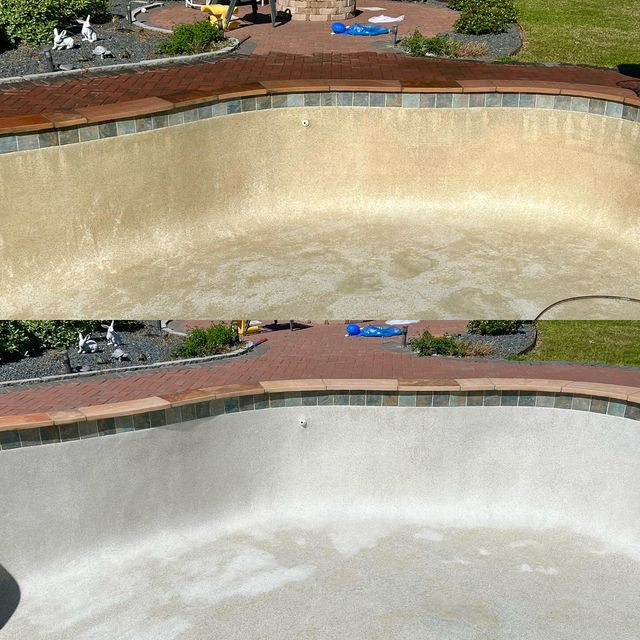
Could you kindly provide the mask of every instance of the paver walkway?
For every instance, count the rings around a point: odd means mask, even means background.
[[[420,358],[400,349],[400,338],[381,339],[346,337],[344,324],[329,324],[293,331],[287,329],[266,334],[268,342],[257,347],[253,353],[211,364],[96,377],[71,382],[43,384],[30,387],[14,387],[0,394],[0,415],[13,415],[129,400],[223,384],[256,382],[260,381],[313,378],[419,379],[497,377],[542,378],[640,386],[640,370],[574,364],[554,363],[537,364],[528,362],[484,361],[476,359]],[[455,325],[431,325],[432,330],[447,328],[451,331],[458,330]],[[426,323],[412,326],[410,336],[420,332]]]
[[[628,77],[616,71],[581,67],[551,67],[524,65],[491,64],[452,60],[416,59],[389,53],[364,52],[349,54],[325,53],[309,55],[272,52],[265,55],[236,56],[215,62],[184,65],[174,65],[142,71],[125,71],[115,74],[92,74],[49,80],[42,80],[0,85],[0,117],[72,110],[79,107],[110,104],[148,97],[170,95],[176,92],[198,90],[214,93],[225,87],[232,87],[267,80],[341,79],[350,80],[389,80],[419,82],[466,81],[488,81],[514,84],[531,82],[551,86],[558,83],[593,87],[596,91],[606,88],[606,93],[627,96],[635,96],[634,90],[640,91],[640,80]]]
[[[243,19],[240,27],[229,34],[239,38],[250,37],[255,46],[255,54],[264,54],[271,52],[312,54],[325,52],[348,53],[373,50],[390,46],[390,35],[371,37],[359,37],[332,34],[330,22],[287,21],[273,28],[270,21],[269,4],[258,8],[257,20],[254,24],[250,5],[239,6],[238,17]],[[401,22],[394,23],[398,28],[398,39],[410,34],[417,28],[424,36],[431,37],[439,33],[451,31],[459,13],[446,8],[391,0],[361,3],[362,7],[380,7],[382,11],[360,10],[357,16],[341,21],[348,25],[356,23],[368,24],[368,18],[382,14],[391,17],[405,16]],[[149,11],[145,19],[148,24],[166,29],[170,29],[177,24],[201,21],[204,15],[201,11],[181,5],[170,4]],[[383,24],[388,27],[393,25]]]

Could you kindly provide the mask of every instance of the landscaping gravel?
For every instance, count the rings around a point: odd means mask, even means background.
[[[101,24],[93,23],[99,39],[95,43],[83,42],[80,35],[82,25],[59,25],[58,30],[66,29],[74,38],[77,45],[73,50],[51,51],[55,67],[62,66],[69,69],[83,69],[118,64],[126,64],[166,57],[157,53],[157,47],[167,34],[146,29],[131,25],[125,20],[127,0],[113,0],[111,4],[113,20]],[[5,78],[47,72],[43,57],[44,51],[52,49],[53,33],[50,43],[33,48],[23,46],[0,53],[0,76]],[[113,57],[102,58],[92,55],[93,50],[99,45],[112,52]],[[182,4],[182,0],[164,0],[164,5]],[[133,10],[143,4],[134,1],[132,5]]]
[[[451,32],[447,35],[452,39],[462,44],[475,43],[483,43],[487,48],[487,54],[474,60],[493,61],[505,56],[509,56],[515,53],[520,49],[522,42],[522,38],[520,29],[517,24],[512,24],[505,33],[497,34],[473,35],[463,34]]]
[[[91,354],[78,354],[76,347],[68,350],[72,367],[76,371],[85,366],[85,370],[93,371],[112,368],[124,368],[138,365],[145,365],[170,360],[173,349],[184,339],[180,336],[173,335],[165,332],[159,333],[153,322],[143,322],[138,330],[128,331],[119,329],[116,321],[115,329],[123,338],[122,350],[129,355],[130,361],[118,361],[111,358],[114,347],[106,344],[106,330],[102,330],[99,334],[91,334],[98,344],[98,352]],[[20,380],[55,375],[67,374],[62,359],[62,350],[52,350],[38,356],[25,358],[19,361],[0,364],[0,381]]]
[[[528,350],[535,344],[536,334],[535,326],[531,323],[525,323],[517,333],[513,334],[491,336],[471,334],[466,332],[454,335],[453,337],[470,343],[489,343],[494,347],[495,353],[488,357],[495,359],[501,359],[520,354]]]

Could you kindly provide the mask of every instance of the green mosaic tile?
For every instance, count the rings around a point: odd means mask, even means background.
[[[321,102],[322,106],[337,106],[337,94],[334,92],[322,92],[321,97]]]
[[[241,100],[237,99],[227,101],[226,106],[227,114],[235,114],[241,112],[242,108]]]
[[[277,94],[272,96],[272,108],[276,109],[277,108],[285,108],[287,105],[287,94]]]
[[[192,404],[188,404],[180,407],[181,420],[182,422],[194,420],[197,418],[194,405]],[[237,398],[235,398],[236,402],[237,404]],[[226,408],[226,402],[225,404],[225,410]]]
[[[517,107],[519,102],[519,93],[503,93],[502,96],[502,107]]]
[[[547,392],[540,392],[536,394],[536,406],[539,407],[553,408],[555,405],[555,394]]]
[[[521,108],[535,108],[536,104],[536,94],[521,93],[519,96],[518,106]]]
[[[453,95],[449,93],[440,93],[436,95],[436,108],[452,108]]]
[[[317,397],[318,405],[325,406],[333,405],[334,401],[334,395],[332,392],[328,392],[324,391],[325,392],[318,392]]]
[[[300,392],[285,392],[285,407],[302,406],[302,398]]]
[[[176,424],[181,422],[181,413],[179,407],[171,407],[164,410],[165,412],[165,420],[167,425]]]
[[[236,397],[229,398],[224,398],[224,404],[225,414],[234,413],[239,412],[239,399]]]
[[[98,126],[99,130],[100,138],[103,139],[109,138],[117,136],[117,124],[114,122],[110,122],[104,123]]]
[[[17,144],[17,150],[22,151],[30,150],[39,149],[39,134],[24,134],[16,136]]]
[[[312,107],[313,106],[321,106],[321,93],[304,93],[304,106]]]
[[[254,402],[254,406],[255,410],[260,410],[265,409],[269,407],[269,400],[267,394],[260,394],[252,396]]]
[[[271,109],[272,102],[269,94],[264,96],[258,96],[256,99],[256,109],[259,110]]]
[[[134,430],[133,420],[133,416],[121,416],[115,418],[115,427],[116,433],[129,432]]]
[[[21,430],[20,429],[19,433],[21,445],[23,447],[40,445],[41,441],[40,430],[37,428]]]
[[[482,406],[483,402],[484,395],[482,391],[473,391],[467,393],[467,406]]]
[[[623,110],[623,105],[619,103],[611,102],[607,102],[605,111],[605,115],[610,117],[619,118],[621,117]]]
[[[459,407],[466,406],[467,396],[465,392],[458,391],[456,392],[451,392],[449,395],[449,406],[454,407]]]
[[[317,392],[313,391],[306,391],[301,393],[302,406],[317,406],[318,402]]]
[[[572,399],[572,403],[571,407],[573,410],[586,411],[590,411],[591,405],[591,396],[574,396]]]
[[[608,402],[607,413],[608,415],[620,417],[624,417],[626,409],[626,402],[619,400],[611,400]]]
[[[432,407],[448,407],[450,402],[449,396],[450,396],[449,392],[436,391],[432,393],[433,398],[433,402]]]
[[[452,108],[468,108],[470,103],[469,94],[460,93],[452,94]]]
[[[116,434],[115,423],[114,418],[106,418],[104,419],[100,419],[96,421],[98,432],[100,436]]]
[[[215,116],[219,116],[226,115],[227,111],[226,102],[219,102],[214,105],[210,104],[207,104],[199,106],[197,112],[197,116],[198,120],[210,119]]]
[[[4,431],[0,433],[0,449],[5,450],[19,448],[21,447],[21,444],[19,434],[17,431]]]
[[[554,99],[554,109],[559,110],[571,110],[571,96],[556,95]]]
[[[153,128],[158,129],[167,127],[169,123],[167,114],[161,114],[159,115],[153,116]]]
[[[556,394],[555,399],[555,405],[554,403],[555,408],[566,409],[570,409],[572,404],[572,396],[567,394]]]
[[[398,396],[399,406],[402,407],[416,407],[417,397],[415,392],[404,391],[400,391]]]
[[[38,134],[39,140],[39,148],[45,148],[58,146],[58,135],[57,131],[49,131]]]
[[[150,417],[148,412],[137,414],[132,416],[133,420],[134,430],[142,430],[147,429],[151,427]],[[182,415],[182,407],[180,407],[180,412]]]
[[[349,391],[349,404],[353,406],[364,406],[366,401],[366,395],[364,391]]]
[[[286,103],[287,107],[302,107],[304,104],[304,98],[303,94],[297,93],[287,94]]]
[[[588,112],[589,108],[589,98],[573,96],[571,99],[571,110],[579,112]]]
[[[224,399],[215,399],[210,401],[209,402],[209,410],[210,416],[222,415],[225,413],[224,408]]]
[[[599,99],[591,98],[589,101],[589,113],[600,115],[604,115],[606,108],[606,101]]]
[[[385,107],[402,107],[402,94],[393,92],[391,93],[385,93]]]
[[[209,405],[209,401],[202,401],[204,402],[195,403],[194,408],[197,419],[205,418],[210,416]],[[253,405],[251,405],[251,409],[253,409]]]
[[[98,437],[98,430],[96,421],[91,421],[83,422],[78,424],[79,430],[79,434],[81,439],[89,438]]]
[[[136,133],[136,128],[135,119],[129,120],[124,120],[116,122],[117,134],[119,136],[124,135],[128,135]],[[62,145],[62,136],[59,137]]]
[[[420,108],[435,108],[436,104],[436,94],[430,93],[424,93],[420,94],[419,103]]]
[[[385,93],[381,92],[370,92],[369,101],[369,105],[372,107],[385,107]]]
[[[80,127],[78,129],[79,134],[80,142],[84,142],[93,141],[99,139],[99,130],[97,125],[90,125],[86,126]]]
[[[242,413],[242,411],[250,411],[254,410],[254,404],[253,395],[249,396],[241,396],[239,399],[239,409]]]
[[[401,98],[402,102],[402,107],[409,108],[416,108],[420,107],[420,94],[416,93],[403,93]]]
[[[269,403],[271,408],[279,408],[285,406],[285,398],[284,393],[270,393],[269,396]]]
[[[60,438],[62,442],[77,440],[80,438],[78,423],[69,423],[71,424],[61,425],[59,427]]]
[[[502,106],[502,94],[493,92],[485,94],[485,107],[498,107]]]
[[[536,405],[536,396],[535,392],[531,392],[521,391],[518,397],[518,405],[523,406],[532,407]]]
[[[184,123],[189,123],[194,122],[198,120],[198,108],[196,107],[183,111],[183,119]]]
[[[353,92],[353,106],[369,106],[369,92]]]
[[[349,392],[334,392],[333,397],[334,395],[334,404],[336,405],[345,406],[349,404]]]
[[[398,391],[383,391],[382,394],[382,406],[398,406]]]
[[[149,131],[153,129],[153,117],[143,117],[141,118],[136,118],[135,120],[136,132],[141,133],[139,132],[144,132]]]
[[[257,107],[256,104],[256,97],[246,97],[241,99],[241,112],[250,112],[255,111]]]
[[[374,391],[366,391],[366,398],[365,402],[367,406],[382,406],[382,393]]]
[[[628,403],[626,407],[625,418],[638,421],[640,418],[640,405],[631,403]]]
[[[421,407],[429,407],[433,406],[433,393],[425,391],[420,391],[415,393],[415,404],[412,406]]]
[[[184,124],[185,121],[184,116],[185,111],[179,111],[173,112],[168,114],[169,122],[169,126],[173,126],[180,125]]]
[[[485,95],[487,94],[481,93],[473,93],[469,95],[469,107],[473,108],[484,107],[485,103]]]
[[[518,400],[518,395],[519,395],[517,391],[502,391],[501,394],[501,403],[500,401],[501,406],[517,406]]]
[[[60,435],[58,426],[52,425],[54,426],[42,427],[40,429],[40,438],[42,444],[60,443]]]
[[[0,136],[0,154],[9,153],[14,152],[18,150],[17,137],[14,135],[7,136]]]
[[[500,392],[496,391],[485,391],[483,394],[483,406],[500,406],[501,397]]]
[[[623,105],[622,118],[628,120],[635,122],[638,118],[638,109],[631,105]]]
[[[591,398],[591,404],[590,411],[595,413],[606,414],[607,412],[608,403],[606,399],[598,398]]]
[[[166,425],[166,415],[164,410],[160,410],[156,411],[152,411],[148,413],[151,427],[160,427]]]
[[[536,97],[536,108],[547,109],[553,109],[555,105],[555,95],[537,94]]]
[[[352,106],[353,102],[353,92],[347,91],[342,91],[337,93],[337,106]]]

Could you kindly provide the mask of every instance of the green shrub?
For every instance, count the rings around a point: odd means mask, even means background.
[[[447,335],[436,337],[431,334],[428,330],[425,330],[422,335],[416,338],[410,339],[409,343],[413,351],[420,356],[428,356],[437,355],[461,357],[465,355],[465,348],[464,344]]]
[[[187,336],[184,340],[174,351],[174,355],[179,358],[184,358],[203,357],[222,353],[228,350],[228,348],[238,344],[239,340],[237,332],[233,326],[222,324],[218,324],[203,328],[196,327],[190,330]]]
[[[474,34],[501,33],[507,30],[508,26],[518,18],[513,0],[464,0],[464,5],[459,18],[453,26],[458,33]]]
[[[420,31],[416,29],[413,34],[402,40],[401,44],[410,55],[418,57],[429,55],[455,57],[458,52],[459,44],[443,35],[438,35],[431,38],[427,38],[422,35]]]
[[[0,361],[17,360],[27,355],[34,356],[48,349],[65,349],[76,345],[79,331],[85,334],[100,329],[100,321],[43,321],[39,320],[25,321],[6,321],[0,321]]]
[[[225,39],[224,33],[217,25],[213,25],[209,20],[188,24],[184,24],[174,27],[172,34],[163,42],[158,46],[158,53],[166,55],[187,55],[201,53],[211,50],[213,44],[221,42]]]
[[[0,28],[3,28],[10,43],[22,42],[26,44],[35,45],[53,41],[53,28],[64,29],[74,25],[76,18],[85,18],[90,13],[92,21],[108,15],[109,0],[0,0]]]
[[[463,10],[466,4],[467,0],[448,0],[448,7],[455,10],[459,11]]]
[[[467,325],[467,330],[469,333],[483,335],[501,335],[517,333],[524,323],[521,321],[494,320],[472,320]]]

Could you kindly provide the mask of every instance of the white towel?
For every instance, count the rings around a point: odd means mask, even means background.
[[[368,18],[368,22],[373,23],[389,23],[398,22],[404,20],[404,15],[397,17],[392,17],[384,15],[376,16],[369,19]]]

